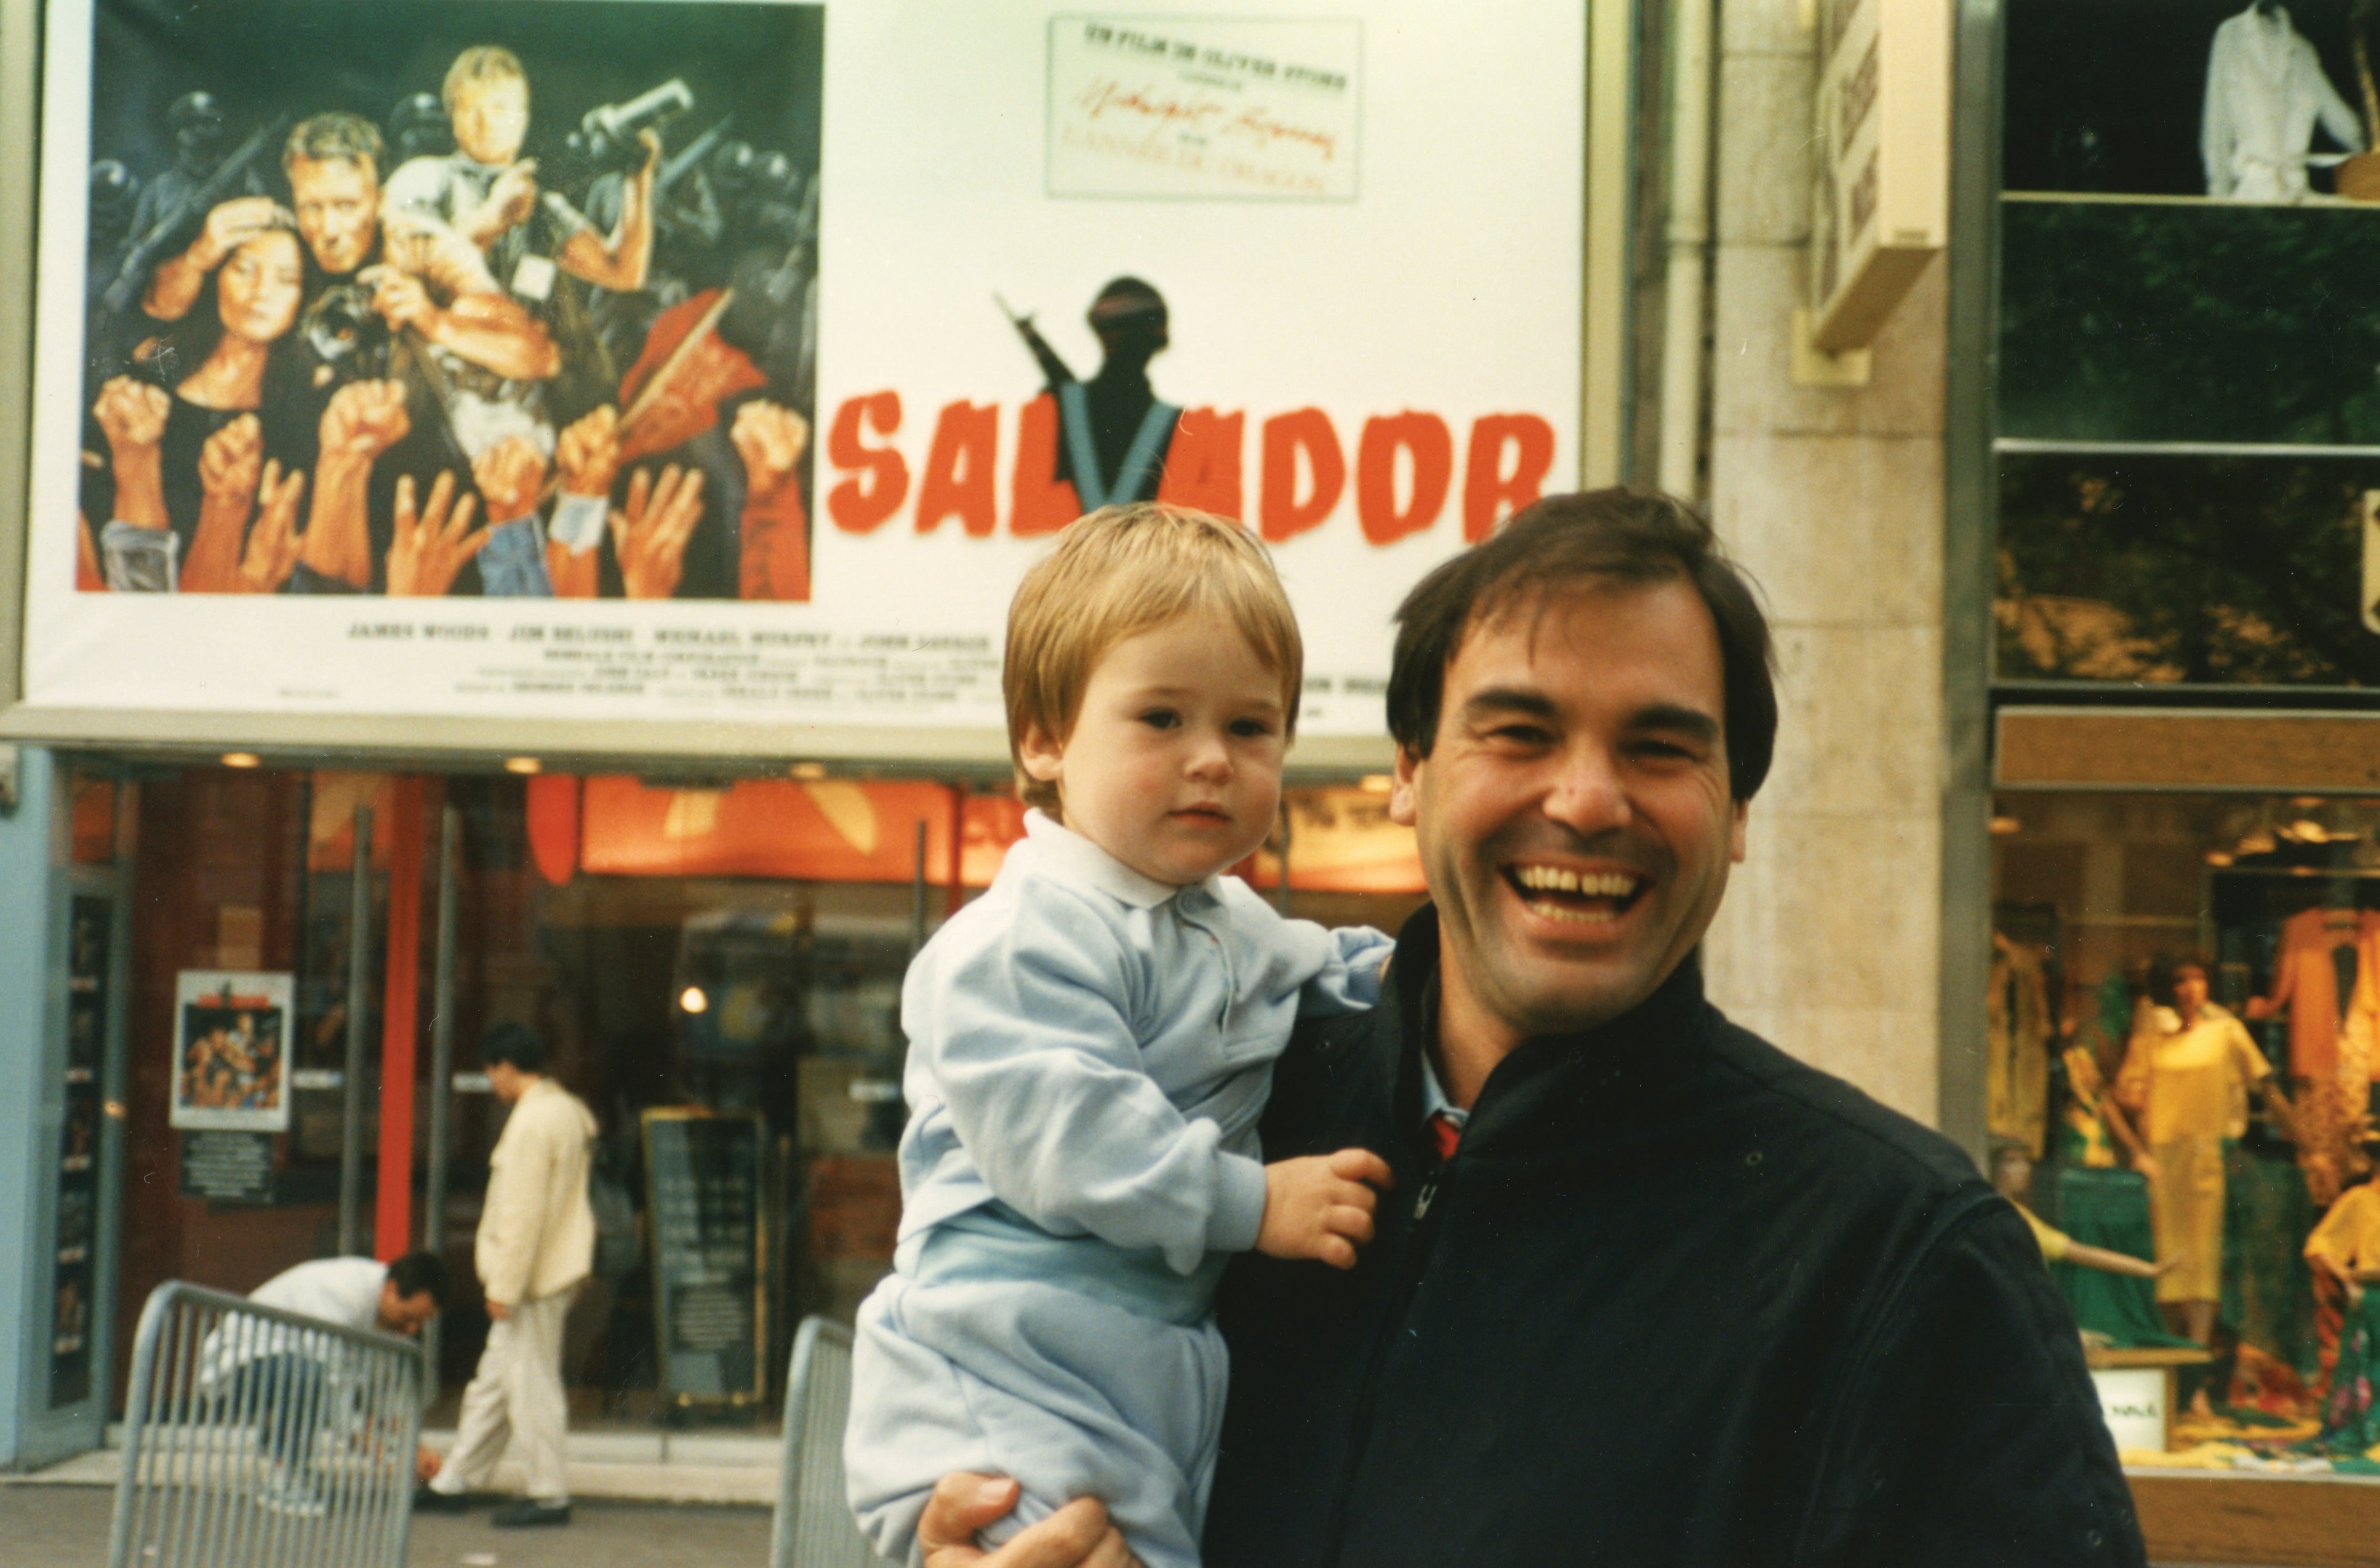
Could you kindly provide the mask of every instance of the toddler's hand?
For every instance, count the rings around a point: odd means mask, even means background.
[[[1266,1165],[1267,1200],[1256,1249],[1270,1256],[1293,1259],[1313,1258],[1342,1270],[1354,1267],[1357,1246],[1373,1238],[1377,1188],[1394,1185],[1387,1162],[1366,1149],[1350,1148],[1330,1154],[1279,1161]]]

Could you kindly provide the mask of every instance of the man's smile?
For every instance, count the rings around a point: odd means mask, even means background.
[[[1543,862],[1524,862],[1507,864],[1500,868],[1504,879],[1532,912],[1551,920],[1582,924],[1607,924],[1616,920],[1634,905],[1649,884],[1649,878],[1631,872],[1586,870]]]

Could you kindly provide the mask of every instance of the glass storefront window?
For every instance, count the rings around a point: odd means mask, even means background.
[[[336,1246],[358,807],[371,812],[364,953],[366,1184],[378,1167],[382,1041],[392,983],[414,987],[413,1237],[425,1214],[441,819],[451,807],[459,822],[455,961],[450,985],[455,1055],[443,1250],[461,1281],[472,1278],[472,1241],[502,1110],[475,1071],[477,1042],[496,1022],[524,1022],[543,1038],[553,1075],[587,1103],[601,1127],[591,1185],[600,1232],[595,1276],[571,1310],[565,1359],[577,1420],[645,1420],[675,1408],[689,1380],[670,1377],[664,1302],[683,1282],[656,1281],[649,1120],[689,1114],[747,1129],[735,1158],[752,1260],[763,1388],[776,1388],[793,1325],[811,1312],[846,1319],[890,1264],[900,1204],[893,1154],[904,1125],[899,990],[914,946],[993,875],[1022,819],[1013,800],[927,781],[757,781],[704,790],[551,776],[396,779],[384,774],[199,768],[145,781],[136,793],[131,1199],[121,1314],[166,1277],[240,1290]],[[190,1133],[170,1124],[176,979],[196,970],[289,976],[289,1128],[260,1134],[267,1170],[238,1193],[192,1186]],[[1354,788],[1291,792],[1293,913],[1325,922],[1396,927],[1421,899],[1410,838],[1386,824],[1378,793]],[[486,1328],[474,1290],[445,1316],[440,1359],[449,1404],[474,1363]],[[392,911],[419,919],[411,958],[388,929]],[[362,1247],[372,1246],[376,1193],[361,1192]]]
[[[2213,1441],[2252,1457],[2305,1444],[2371,1446],[2324,1416],[2333,1385],[2362,1366],[2347,1291],[2306,1247],[2335,1209],[2350,1226],[2367,1201],[2350,1195],[2375,1178],[2368,1139],[2380,1046],[2380,799],[2208,793],[2009,791],[1995,800],[1987,1085],[1990,1128],[2003,1188],[2074,1241],[2155,1261],[2161,1272],[2142,1280],[2067,1264],[2054,1266],[2103,1365],[2159,1347],[2206,1352],[2183,1367],[2177,1446]]]

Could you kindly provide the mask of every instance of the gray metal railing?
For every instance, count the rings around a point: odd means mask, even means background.
[[[848,1327],[814,1315],[802,1321],[795,1334],[787,1380],[780,1492],[772,1531],[771,1568],[884,1568],[857,1526],[845,1499],[843,1445],[850,1402],[852,1334]]]
[[[424,1387],[420,1348],[409,1340],[299,1316],[180,1282],[167,1282],[151,1294],[140,1318],[126,1403],[123,1460],[110,1538],[109,1568],[398,1568],[406,1555]]]

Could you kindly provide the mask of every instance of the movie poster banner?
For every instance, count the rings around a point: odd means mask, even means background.
[[[185,970],[176,976],[175,1071],[169,1122],[177,1130],[286,1132],[291,1118],[287,1071],[293,980],[289,974]]]
[[[916,0],[54,0],[46,36],[35,462],[20,733],[49,713],[140,715],[152,740],[162,714],[564,721],[588,726],[694,720],[759,750],[797,724],[998,732],[1000,633],[1014,582],[1069,520],[1102,503],[1161,498],[1235,516],[1270,543],[1305,629],[1307,734],[1377,736],[1394,605],[1423,571],[1579,471],[1585,13],[1351,0],[1323,17],[1276,18],[1185,4],[955,6]]]

